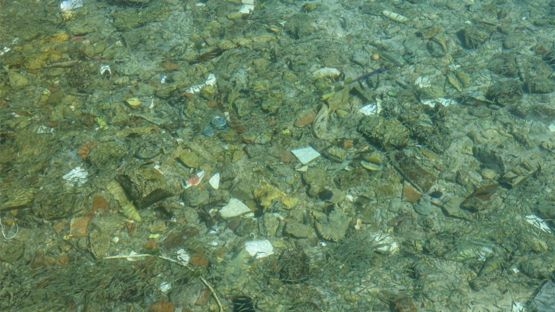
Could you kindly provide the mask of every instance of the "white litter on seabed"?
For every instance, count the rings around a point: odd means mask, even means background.
[[[313,148],[309,146],[306,147],[298,148],[291,151],[294,155],[303,165],[307,164],[320,156],[320,153]]]
[[[245,248],[249,255],[256,258],[257,259],[263,258],[271,255],[274,254],[274,249],[270,241],[265,239],[266,240],[254,240],[245,242]]]

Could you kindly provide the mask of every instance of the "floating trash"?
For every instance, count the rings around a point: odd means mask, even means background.
[[[257,240],[249,241],[245,242],[245,248],[249,255],[256,258],[257,259],[263,258],[271,255],[274,254],[274,249],[270,241],[265,239],[266,240]]]
[[[291,151],[298,160],[304,165],[319,157],[320,157],[320,153],[313,148],[309,146],[306,147],[298,148]]]

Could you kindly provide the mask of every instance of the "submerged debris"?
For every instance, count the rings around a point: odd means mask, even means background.
[[[245,242],[245,249],[248,253],[249,255],[258,259],[266,257],[271,255],[274,254],[274,249],[270,241],[268,240],[251,240],[253,241],[249,241]]]
[[[68,184],[73,185],[79,187],[86,183],[88,179],[88,173],[85,169],[80,166],[74,168],[64,175],[63,178]]]
[[[115,180],[112,181],[107,184],[107,190],[114,198],[118,203],[123,214],[130,219],[139,222],[142,220],[140,214],[135,206],[128,198],[120,184]]]
[[[320,153],[318,152],[313,148],[309,146],[305,147],[299,148],[294,149],[291,151],[303,165],[310,163],[313,160],[319,157],[320,157]]]
[[[195,1],[110,0],[104,1],[36,1],[27,6],[18,1],[3,1],[0,17],[0,145],[0,311],[83,310],[221,311],[224,307],[240,311],[407,311],[518,310],[528,307],[547,310],[553,266],[555,203],[552,182],[555,171],[554,49],[549,5],[525,5],[515,0],[505,0],[502,7],[479,1],[451,1],[443,6],[424,1]]]

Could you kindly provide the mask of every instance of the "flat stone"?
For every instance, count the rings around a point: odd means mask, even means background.
[[[305,238],[314,237],[315,235],[314,231],[313,231],[312,227],[309,226],[304,224],[292,221],[293,222],[288,222],[285,228],[285,234],[295,238]]]
[[[231,198],[228,203],[228,204],[221,208],[219,212],[220,212],[220,216],[224,219],[232,218],[238,216],[251,212],[251,209],[238,199],[234,198]]]

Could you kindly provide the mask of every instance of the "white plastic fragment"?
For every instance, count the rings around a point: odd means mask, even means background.
[[[419,88],[429,88],[432,86],[431,79],[429,76],[419,76],[415,81],[415,86],[417,86]]]
[[[0,49],[0,56],[4,55],[4,54],[9,52],[12,49],[6,46],[4,46],[4,47]]]
[[[309,146],[305,147],[299,148],[294,149],[291,151],[298,160],[304,165],[308,164],[308,163],[317,158],[320,156],[320,153],[313,148]]]
[[[63,178],[67,183],[72,185],[75,186],[81,186],[87,182],[88,172],[80,166],[78,166],[73,169],[64,175]]]
[[[533,226],[544,232],[549,233],[551,233],[551,230],[548,225],[544,220],[539,217],[535,215],[532,214],[530,215],[525,216],[526,221]]]
[[[6,46],[0,47],[0,56],[2,56],[7,53],[11,51],[11,47],[9,46],[12,46],[18,43],[19,39],[20,38],[16,38],[18,37],[14,38],[8,46]]]
[[[338,69],[329,67],[324,67],[317,70],[312,73],[313,78],[317,79],[326,78],[335,78],[340,77],[341,73]]]
[[[263,258],[271,255],[274,254],[274,249],[270,241],[266,239],[262,240],[254,240],[245,242],[245,248],[249,255],[256,258],[257,259]]]
[[[242,0],[241,2],[242,4],[239,10],[239,13],[244,14],[249,14],[253,12],[254,10],[254,0]]]
[[[216,77],[214,74],[210,73],[204,83],[194,85],[190,87],[186,90],[186,93],[194,94],[200,92],[204,87],[209,86],[214,86],[216,83]]]
[[[214,74],[210,73],[207,78],[204,84],[206,86],[212,86],[216,84],[216,78]]]
[[[551,122],[553,123],[549,124],[548,128],[550,132],[555,132],[555,122]]]
[[[188,252],[184,249],[178,249],[176,253],[176,259],[182,264],[186,265],[188,264],[190,260],[190,256]]]
[[[370,116],[379,114],[381,110],[379,103],[370,103],[363,106],[363,107],[359,109],[359,112],[366,116]]]
[[[374,242],[376,247],[376,251],[383,254],[387,254],[390,255],[396,253],[399,249],[400,248],[398,243],[389,235],[384,233],[376,233],[371,236],[371,238]]]
[[[487,260],[493,253],[493,249],[489,247],[485,246],[484,246],[480,248],[477,253],[478,257],[478,260],[483,262]]]
[[[60,9],[62,12],[66,12],[79,8],[83,6],[83,0],[65,0],[60,2]]]
[[[208,182],[211,187],[216,190],[219,188],[220,178],[220,173],[215,173],[209,180]]]
[[[408,21],[408,18],[404,16],[394,12],[386,10],[383,10],[382,13],[383,15],[392,20],[397,22],[404,23]]]
[[[159,290],[164,294],[168,292],[172,289],[172,286],[170,282],[164,281],[160,283]]]
[[[55,129],[53,128],[42,125],[41,125],[37,127],[36,132],[38,134],[49,134],[54,133]]]
[[[513,301],[512,303],[511,312],[524,312],[526,311],[525,306],[525,302]]]
[[[251,212],[251,209],[238,199],[234,198],[231,198],[228,203],[228,204],[221,208],[219,212],[221,217],[225,219],[226,219],[242,215]]]
[[[16,225],[8,226],[10,227],[6,226],[8,229],[6,230],[2,221],[0,217],[0,231],[2,235],[2,237],[6,240],[10,240],[16,237],[18,233],[19,229],[19,227],[17,223],[14,224]]]
[[[110,65],[106,64],[101,64],[100,67],[99,71],[101,76],[104,76],[105,74],[110,76],[112,73]]]
[[[430,107],[434,109],[437,104],[441,104],[441,105],[446,107],[451,105],[458,104],[458,103],[456,100],[443,97],[439,98],[426,100],[421,100],[421,103]]]

